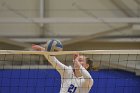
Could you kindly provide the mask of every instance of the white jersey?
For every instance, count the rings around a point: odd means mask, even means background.
[[[74,74],[73,70],[71,66],[67,67],[69,66],[66,66],[60,62],[54,57],[50,56],[48,59],[49,61],[53,66],[53,68],[54,66],[59,73],[60,73],[61,77],[61,86],[60,93],[89,93],[90,90],[93,84],[93,80],[91,76],[87,70],[83,67],[81,66],[80,68],[82,76],[83,77],[76,77]]]

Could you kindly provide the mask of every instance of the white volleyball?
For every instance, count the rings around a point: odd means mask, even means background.
[[[48,51],[53,51],[51,52],[56,51],[62,51],[63,50],[63,46],[61,42],[59,40],[54,39],[47,41],[47,42],[44,47],[45,47],[45,50]]]

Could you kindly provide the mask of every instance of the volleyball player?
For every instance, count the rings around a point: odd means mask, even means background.
[[[74,64],[73,69],[71,66],[67,66],[62,63],[54,56],[45,56],[55,69],[60,73],[61,77],[61,86],[60,93],[89,93],[90,90],[93,84],[93,80],[91,76],[88,71],[88,70],[92,69],[92,61],[91,59],[84,56],[85,55],[80,55],[76,54],[78,55],[74,55],[73,62]],[[35,50],[45,51],[45,48],[42,47],[38,45],[34,45],[31,47]]]

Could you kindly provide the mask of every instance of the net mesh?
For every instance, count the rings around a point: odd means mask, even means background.
[[[52,55],[56,55],[57,58],[64,64],[68,66],[72,66],[73,68],[73,61],[72,63],[73,55],[74,53],[78,53],[78,51],[71,52],[71,51],[55,53],[53,52],[49,53],[45,52],[23,51],[0,51],[0,93],[59,93],[61,84],[61,79],[60,75],[55,69],[55,67],[52,67],[50,63],[48,61],[44,56],[44,54]],[[94,81],[94,85],[92,87],[90,91],[90,93],[121,93],[139,93],[140,91],[140,78],[139,74],[140,70],[140,54],[139,50],[131,51],[132,50],[128,51],[118,50],[121,52],[108,51],[105,52],[101,51],[100,52],[89,50],[91,51],[80,51],[79,53],[93,59],[93,69],[90,73]],[[67,92],[70,93],[78,93],[76,92]]]

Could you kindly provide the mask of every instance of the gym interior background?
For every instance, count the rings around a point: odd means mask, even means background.
[[[76,50],[74,51],[87,50],[139,50],[140,48],[140,0],[0,0],[0,50],[32,50],[31,47],[32,44],[44,44],[47,40],[52,39],[58,39],[62,42],[64,47],[64,51],[69,51]],[[12,71],[11,67],[3,68],[6,64],[12,64],[9,62],[5,63],[1,62],[0,81],[0,93],[58,93],[60,86],[60,77],[58,73],[53,69],[49,66],[51,68],[44,69],[43,66],[49,64],[45,62],[41,62],[37,63],[41,69],[26,69],[26,65],[24,69],[16,69],[12,65]],[[137,57],[137,62],[132,62],[126,67],[132,69],[120,69],[122,68],[114,69],[101,69],[90,72],[94,80],[95,80],[94,85],[91,90],[91,93],[140,93],[140,54]],[[136,55],[129,58],[131,59],[135,59]],[[120,64],[121,66],[128,65],[126,64]],[[37,59],[35,58],[32,60],[36,61]],[[32,64],[36,64],[33,61]],[[26,60],[25,64],[28,63]]]

